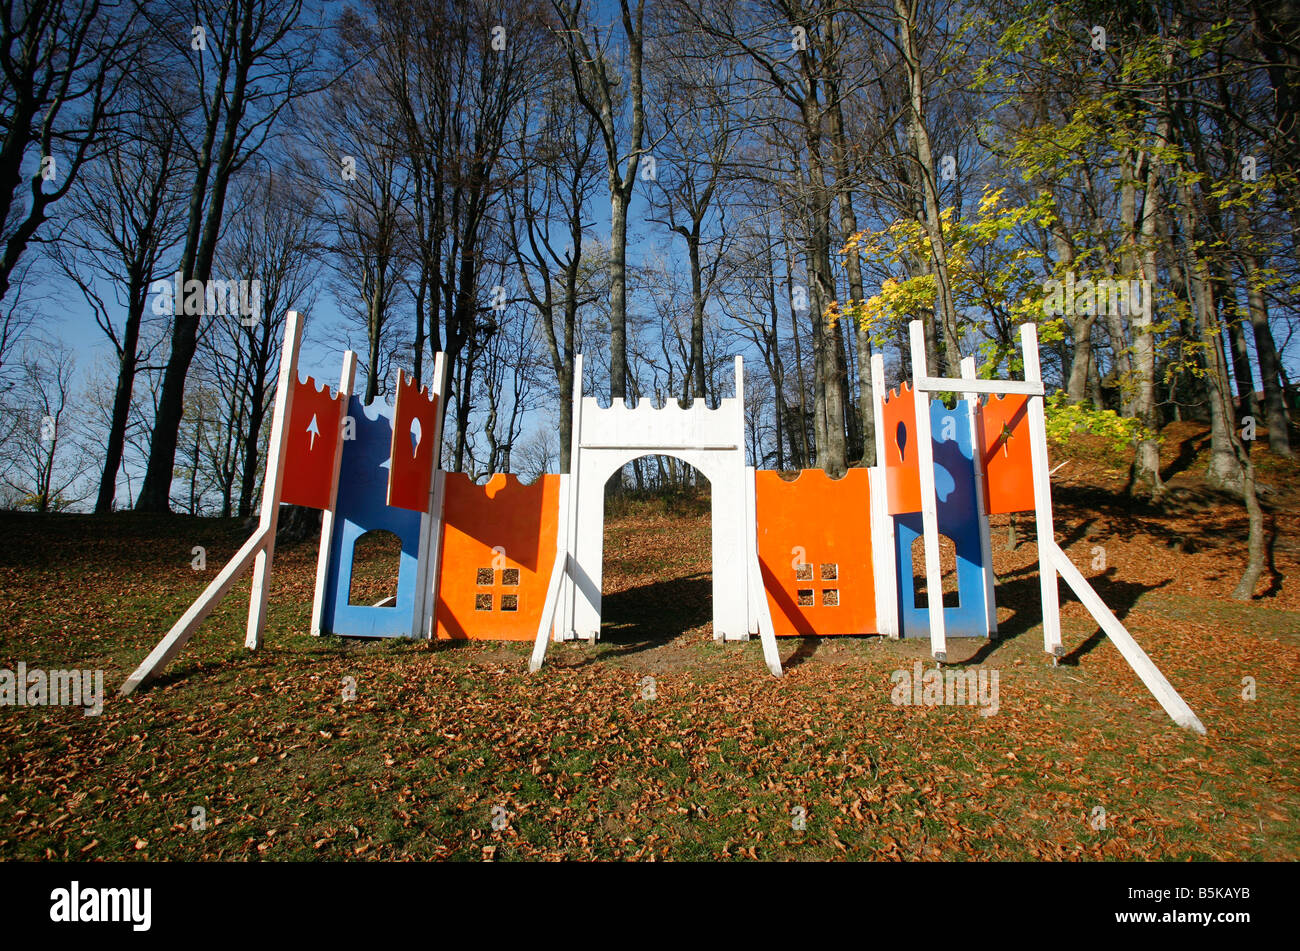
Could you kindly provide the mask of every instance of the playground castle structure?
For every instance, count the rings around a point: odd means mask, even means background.
[[[778,636],[864,634],[928,638],[933,659],[947,661],[947,637],[991,637],[998,631],[988,516],[1007,512],[1034,511],[1045,651],[1055,660],[1063,655],[1057,575],[1063,578],[1175,723],[1203,734],[1204,726],[1055,542],[1040,366],[1035,325],[1020,327],[1025,380],[979,380],[973,358],[963,360],[959,379],[928,376],[923,325],[909,325],[913,382],[887,391],[882,356],[872,358],[877,465],[831,479],[823,470],[803,470],[794,480],[746,465],[743,362],[735,357],[735,394],[711,409],[702,402],[603,406],[583,393],[582,356],[575,358],[570,472],[523,484],[511,474],[495,474],[484,485],[439,467],[445,379],[443,354],[436,355],[431,387],[420,388],[399,372],[395,401],[364,404],[354,395],[356,355],[347,350],[337,392],[296,374],[303,326],[299,313],[288,313],[259,522],[253,534],[120,688],[124,696],[161,673],[244,571],[254,569],[245,645],[254,650],[262,644],[279,506],[288,502],[323,510],[311,632],[370,637],[532,640],[530,670],[542,668],[549,642],[600,637],[605,484],[610,476],[641,455],[670,455],[697,468],[711,483],[713,638],[724,642],[760,637],[765,665],[781,677]],[[381,529],[395,534],[401,543],[396,594],[376,605],[351,603],[353,561],[359,539]],[[943,605],[939,538],[950,538],[956,553],[957,605]],[[922,539],[927,602],[919,606],[912,581],[914,541]],[[941,393],[962,394],[951,409],[934,396]]]

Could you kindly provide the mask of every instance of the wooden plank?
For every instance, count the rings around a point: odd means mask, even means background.
[[[564,515],[558,534],[562,538],[565,552],[572,552],[576,544],[577,532],[578,498],[581,447],[583,377],[583,356],[578,354],[574,355],[571,421],[571,450]],[[555,631],[555,640],[574,639],[574,621],[576,590],[571,572],[566,572],[562,586],[558,610],[559,618]]]
[[[330,507],[322,512],[322,526],[320,547],[318,557],[310,632],[316,637],[322,634],[322,623],[329,570],[329,560],[334,528],[334,510],[337,506],[338,487],[344,439],[340,438],[337,444],[330,484]],[[348,413],[349,403],[355,384],[357,356],[353,350],[345,350],[339,387],[339,393],[343,406],[344,420]]]
[[[1058,658],[1063,652],[1060,627],[1058,586],[1055,571],[1048,553],[1054,543],[1054,528],[1043,396],[1031,396],[1027,407],[1029,428],[1041,599],[1043,610],[1044,651]],[[1034,323],[1021,324],[1021,342],[1026,380],[1041,382],[1041,371],[1036,329]]]
[[[757,559],[758,536],[756,500],[756,471],[754,466],[746,466],[744,487],[745,491],[744,507],[745,537],[752,540]],[[760,599],[765,604],[766,596],[760,574],[758,587],[755,586],[755,580],[747,561],[745,574],[746,590],[746,631],[749,636],[759,633],[758,615],[760,610]]]
[[[984,581],[986,625],[990,635],[997,632],[997,616],[995,598],[995,580],[991,550],[990,524],[984,505],[984,481],[985,477],[983,453],[979,439],[978,412],[977,397],[968,395],[967,400],[972,446],[972,453],[975,488],[976,511],[979,528],[982,561],[984,566]],[[976,371],[974,357],[965,357],[961,362],[961,371],[964,379],[974,380]]]
[[[885,460],[887,435],[884,427],[883,402],[887,392],[883,354],[874,354],[871,358],[871,365],[876,453],[876,464],[871,476],[871,494],[875,535],[873,539],[873,573],[876,584],[876,603],[877,627],[880,633],[894,639],[900,637],[898,588],[895,558],[895,526],[893,517],[888,513]]]
[[[917,454],[922,507],[923,541],[926,564],[927,592],[927,606],[932,656],[938,661],[946,661],[946,634],[944,613],[939,538],[937,523],[937,498],[935,482],[929,396],[919,387],[914,387],[913,394],[915,405]],[[914,374],[919,373],[923,379],[927,371],[923,323],[918,319],[909,324],[912,365]]]
[[[947,378],[924,376],[916,379],[914,386],[916,390],[926,392],[952,392],[961,393],[1045,396],[1045,386],[1039,381],[993,380],[982,380],[971,378]]]
[[[530,657],[529,668],[530,672],[537,672],[543,665],[558,605],[561,583],[567,572],[568,556],[561,546],[557,544],[557,551],[545,598],[532,653]],[[562,538],[561,534],[557,532],[557,539]]]
[[[445,414],[446,363],[444,353],[440,350],[435,356],[432,383],[432,393],[437,409],[433,429],[433,457],[428,506],[421,519],[421,542],[417,560],[417,591],[412,635],[432,640],[436,637],[438,588],[440,576],[442,532],[445,496],[445,478],[441,468],[443,425]]]
[[[249,650],[260,647],[265,626],[268,603],[270,570],[273,557],[285,458],[288,447],[287,423],[290,416],[304,321],[297,311],[289,311],[287,315],[284,341],[281,354],[276,399],[267,451],[267,461],[260,515],[260,527],[268,532],[264,546],[257,554],[254,565],[245,645]]]
[[[743,482],[740,495],[741,515],[738,527],[745,540],[738,580],[743,581],[747,589],[751,584],[747,551],[753,546],[756,557],[757,533],[756,510],[753,506],[753,479],[746,464],[744,438],[745,431],[743,358],[737,354],[734,358],[734,405],[735,415],[733,423],[740,442],[727,445],[695,444],[694,449],[740,451],[741,478]],[[714,561],[730,561],[734,554],[729,551],[721,555],[717,532],[724,524],[736,524],[721,521],[719,507],[734,501],[724,496],[713,495],[711,510],[711,529],[714,533],[712,555]],[[718,642],[726,640],[730,631],[723,630],[719,622],[719,598],[716,589],[713,606],[714,622],[713,638]],[[750,635],[748,623],[749,600],[746,596],[746,621],[742,635],[731,640],[748,640]],[[712,570],[717,573],[722,566],[715,563]],[[751,522],[754,528],[752,535],[747,531]],[[714,574],[715,584],[719,575]]]
[[[734,358],[735,388],[736,431],[740,436],[740,443],[739,447],[743,452],[745,448],[744,436],[745,432],[744,383],[743,357],[737,354]],[[693,448],[713,448],[698,445]],[[734,445],[730,447],[716,447],[719,448],[738,448]]]
[[[267,537],[268,529],[260,526],[243,545],[124,683],[118,692],[123,696],[130,695],[142,684],[158,675],[179,653],[202,622],[212,611],[260,552]]]
[[[1059,570],[1062,576],[1135,672],[1177,725],[1203,735],[1206,731],[1202,723],[1123,625],[1113,614],[1062,549],[1053,540],[1048,543],[1049,556],[1055,570]]]
[[[783,671],[770,610],[762,577],[758,553],[758,540],[757,535],[755,471],[754,467],[746,467],[746,488],[747,504],[751,509],[751,520],[756,529],[749,537],[746,544],[748,587],[757,593],[756,618],[765,663],[770,673],[776,677],[782,677]]]

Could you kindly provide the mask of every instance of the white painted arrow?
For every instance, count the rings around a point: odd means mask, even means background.
[[[309,446],[309,451],[314,448],[314,444],[315,440],[319,434],[319,430],[317,420],[317,416],[314,414],[306,430],[311,436],[311,442]]]

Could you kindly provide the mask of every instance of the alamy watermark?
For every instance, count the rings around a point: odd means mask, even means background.
[[[894,685],[891,695],[891,702],[898,706],[914,705],[918,706],[961,705],[980,706],[979,715],[986,717],[994,715],[999,711],[999,672],[995,670],[979,670],[933,669],[923,672],[921,662],[917,661],[911,670],[897,669],[891,675],[891,681]]]
[[[1074,272],[1067,272],[1065,281],[1054,278],[1043,282],[1043,311],[1046,316],[1135,315],[1140,314],[1149,320],[1152,313],[1150,282],[1146,280],[1088,279],[1077,281]]]
[[[129,923],[136,932],[149,931],[151,926],[152,889],[148,887],[115,888],[99,887],[84,887],[74,879],[67,888],[57,888],[51,891],[50,921],[57,923],[93,922],[98,923],[120,922]]]
[[[21,661],[16,670],[0,669],[0,706],[84,706],[84,716],[97,716],[103,711],[103,670],[47,670],[29,667]]]
[[[153,314],[160,316],[215,316],[237,316],[244,326],[254,326],[262,317],[262,289],[260,280],[184,280],[182,272],[177,271],[173,277],[152,282],[149,288],[150,293],[156,295],[153,304]]]

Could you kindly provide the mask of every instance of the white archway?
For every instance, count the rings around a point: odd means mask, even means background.
[[[562,519],[566,551],[570,553],[569,570],[562,582],[555,626],[555,638],[596,640],[600,633],[604,519],[604,489],[609,478],[629,462],[646,455],[669,455],[693,466],[711,482],[713,627],[715,640],[745,640],[753,631],[747,555],[754,537],[745,508],[753,493],[746,490],[743,402],[743,368],[740,356],[735,359],[736,396],[722,399],[714,410],[698,400],[685,409],[673,401],[658,409],[645,400],[632,409],[620,401],[605,409],[594,397],[581,396],[581,359],[576,360],[568,503]]]

